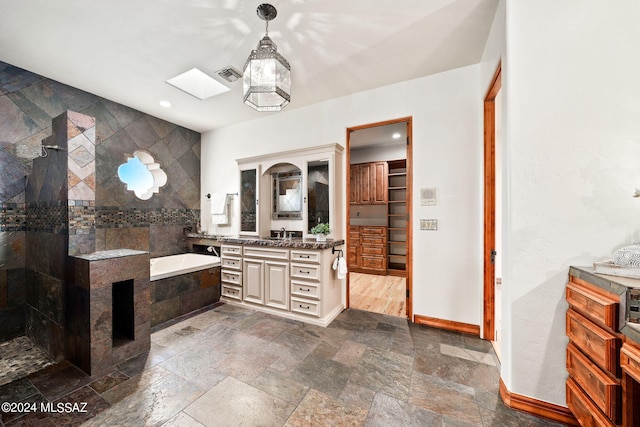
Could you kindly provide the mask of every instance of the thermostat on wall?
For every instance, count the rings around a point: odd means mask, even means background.
[[[436,189],[435,187],[431,187],[429,188],[422,188],[421,191],[421,205],[424,206],[435,206],[436,204]]]

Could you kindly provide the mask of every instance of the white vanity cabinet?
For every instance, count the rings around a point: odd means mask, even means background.
[[[229,245],[223,244],[221,247],[221,296],[232,299],[242,301],[243,296],[242,291],[243,280],[242,279],[243,272],[242,271],[242,246],[238,245]]]
[[[245,246],[243,250],[243,279],[244,301],[247,302],[285,310],[289,310],[289,248],[276,248]]]
[[[235,242],[244,241],[248,243],[240,246],[234,246],[231,254],[225,251],[226,245],[222,245],[223,269],[222,275],[223,289],[221,300],[230,304],[238,304],[283,317],[323,326],[327,326],[343,309],[343,280],[338,280],[332,265],[336,256],[328,246],[311,243],[301,244],[295,242],[288,246],[270,246],[265,239],[231,239]],[[240,292],[241,298],[236,298],[237,284],[235,277],[230,281],[226,274],[239,274],[242,286]],[[239,259],[241,263],[241,270],[234,269]],[[225,261],[232,264],[226,269]]]

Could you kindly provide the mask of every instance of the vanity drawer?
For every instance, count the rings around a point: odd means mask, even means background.
[[[306,262],[319,264],[321,259],[321,252],[311,251],[291,250],[291,261]]]
[[[241,256],[242,254],[242,246],[226,245],[222,244],[224,245],[221,245],[221,255]]]
[[[233,286],[227,286],[227,285],[223,283],[221,287],[221,294],[222,296],[242,301],[242,288],[240,288]]]
[[[301,279],[320,281],[320,267],[313,265],[301,264],[291,263],[291,277]]]
[[[292,297],[291,300],[291,310],[295,312],[302,313],[315,316],[320,318],[320,303]]]
[[[567,347],[567,369],[570,375],[575,381],[585,392],[602,412],[615,423],[619,422],[621,418],[621,388],[617,381],[608,375],[585,356],[574,344],[570,343]]]
[[[640,349],[625,343],[622,347],[620,357],[621,355],[621,366],[625,373],[633,378],[636,382],[640,382]]]
[[[619,369],[618,350],[620,346],[620,340],[616,336],[593,323],[572,309],[568,309],[566,316],[566,329],[569,339],[595,362],[600,367],[616,376],[618,375]]]
[[[597,291],[580,279],[571,277],[566,289],[566,300],[573,308],[591,320],[609,328],[616,332],[618,331],[619,300],[613,296],[609,296]]]
[[[266,248],[262,247],[244,246],[244,257],[263,258],[289,261],[289,249],[275,248]]]
[[[223,268],[241,270],[242,266],[242,259],[240,258],[228,257],[222,257],[221,260],[221,264]]]
[[[615,427],[615,424],[608,419],[596,406],[576,383],[572,378],[568,378],[566,384],[566,397],[567,405],[582,427]]]
[[[291,295],[299,296],[305,298],[310,298],[319,299],[319,287],[317,283],[307,282],[301,281],[291,280]]]
[[[242,284],[242,272],[238,271],[226,270],[222,270],[221,273],[221,278],[222,282],[236,285],[241,286]]]

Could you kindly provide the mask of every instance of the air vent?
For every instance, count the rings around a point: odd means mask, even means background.
[[[241,74],[234,68],[230,66],[217,71],[217,74],[225,80],[229,82],[234,82],[238,80],[241,76]]]

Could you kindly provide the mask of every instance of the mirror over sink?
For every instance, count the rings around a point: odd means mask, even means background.
[[[343,147],[337,143],[314,147],[241,159],[237,160],[239,169],[241,187],[240,236],[266,238],[271,238],[275,235],[290,236],[315,240],[315,236],[311,231],[317,224],[330,223],[331,231],[328,239],[341,239],[343,231],[341,214],[342,198],[342,159]],[[286,234],[281,233],[284,228]]]

